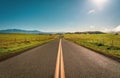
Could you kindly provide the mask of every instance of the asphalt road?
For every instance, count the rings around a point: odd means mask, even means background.
[[[31,50],[29,50],[21,54],[11,58],[4,61],[0,62],[0,78],[55,78],[55,71],[57,63],[57,58],[59,54],[59,61],[63,60],[61,64],[61,61],[58,66],[62,67],[64,66],[61,70],[57,70],[59,71],[64,70],[65,78],[120,78],[120,63],[116,61],[102,55],[90,50],[73,43],[69,41],[62,39],[60,46],[59,43],[60,43],[59,40],[56,40],[43,45],[38,47]],[[63,59],[62,57],[63,55]],[[65,65],[62,65],[63,64]]]
[[[53,41],[41,46],[25,52],[19,55],[4,61],[0,62],[0,78],[54,78],[54,74],[56,63],[57,54],[58,50],[58,46],[59,40],[54,40],[56,41]]]
[[[113,60],[102,55],[87,49],[77,45],[71,42],[64,40],[62,40],[63,53],[64,61],[65,74],[66,78],[120,78],[120,63],[117,62]]]

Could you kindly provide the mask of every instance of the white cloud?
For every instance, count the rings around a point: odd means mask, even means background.
[[[96,10],[94,9],[90,10],[89,9],[88,14],[95,14],[96,12]]]
[[[120,30],[120,25],[119,25],[112,30],[112,31],[117,32],[119,32]]]
[[[110,26],[108,29],[108,26],[104,26],[96,25],[91,25],[87,27],[87,29],[86,27],[87,31],[99,31],[106,32],[110,32],[112,28]]]
[[[110,32],[110,29],[104,28],[104,30],[102,31],[106,32]]]
[[[90,27],[91,29],[95,28],[95,26],[91,25]]]

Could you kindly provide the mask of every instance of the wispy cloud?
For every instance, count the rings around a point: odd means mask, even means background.
[[[90,10],[89,9],[88,14],[95,14],[96,12],[96,10],[94,9]]]

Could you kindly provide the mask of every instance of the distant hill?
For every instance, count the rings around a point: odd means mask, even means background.
[[[15,29],[7,29],[5,30],[0,30],[0,33],[4,33],[2,34],[9,33],[17,33],[30,34],[40,34],[44,33],[37,30],[27,30]]]
[[[98,31],[87,31],[83,32],[75,32],[75,34],[104,34],[104,32]]]

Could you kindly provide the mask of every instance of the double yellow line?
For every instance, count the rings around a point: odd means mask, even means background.
[[[60,39],[59,44],[58,52],[56,64],[55,74],[54,78],[65,78],[64,64],[63,56],[62,47],[62,39]]]

